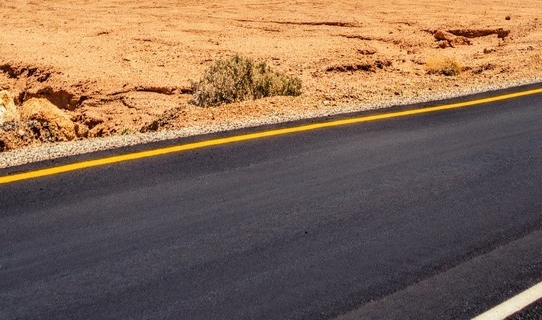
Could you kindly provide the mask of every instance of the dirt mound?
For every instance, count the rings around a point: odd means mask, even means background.
[[[9,100],[10,96],[6,91],[0,92],[0,97],[5,98],[7,97],[13,117],[3,119],[7,121],[0,122],[0,151],[4,151],[41,142],[54,142],[71,141],[86,134],[85,129],[80,125],[72,121],[69,115],[57,107],[48,100],[43,98],[32,98],[26,101],[21,106],[16,107],[12,100]]]
[[[79,105],[88,98],[84,95],[78,95],[65,89],[59,88],[56,89],[48,86],[48,87],[41,88],[34,91],[23,92],[22,99],[24,101],[35,98],[42,98],[46,99],[59,108],[74,111]]]
[[[36,122],[42,124],[43,131],[38,132],[40,137],[47,136],[46,140],[61,141],[69,141],[76,138],[76,125],[71,120],[69,116],[48,100],[43,98],[33,98],[26,101],[20,108],[21,121],[32,122]]]
[[[51,76],[51,72],[46,70],[42,70],[38,67],[34,66],[20,65],[9,63],[5,63],[0,66],[0,71],[6,73],[8,77],[13,79],[26,78],[34,78],[38,82],[45,82]]]
[[[52,68],[43,67],[11,62],[0,65],[0,70],[7,77],[10,89],[14,93],[16,102],[20,103],[33,98],[45,98],[61,109],[74,110],[87,98],[83,92],[79,89],[80,85],[68,85],[64,82],[60,82],[52,77],[61,75],[61,73],[53,71]]]

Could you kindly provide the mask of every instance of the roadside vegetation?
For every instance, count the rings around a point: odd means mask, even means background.
[[[465,68],[454,58],[446,57],[439,57],[437,58],[432,58],[427,60],[425,68],[428,74],[438,74],[448,76],[456,76],[460,74]]]
[[[299,78],[287,75],[273,70],[264,62],[256,62],[249,58],[236,56],[228,60],[218,60],[206,71],[202,79],[198,82],[191,84],[194,94],[190,102],[191,104],[203,107],[210,107],[223,104],[280,95],[285,96],[297,96],[301,94],[301,90],[302,84]]]

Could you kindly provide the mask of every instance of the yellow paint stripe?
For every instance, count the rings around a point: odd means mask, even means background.
[[[279,129],[265,131],[209,140],[198,142],[133,153],[80,162],[71,164],[4,176],[0,177],[0,184],[4,184],[24,180],[58,174],[82,169],[111,164],[132,160],[140,159],[195,149],[263,138],[313,130],[367,122],[384,119],[395,118],[461,108],[509,99],[535,94],[542,93],[542,88],[509,94],[475,100],[432,107],[366,116],[357,117],[332,121]]]

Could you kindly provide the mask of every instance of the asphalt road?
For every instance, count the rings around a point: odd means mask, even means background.
[[[0,185],[0,319],[159,319],[325,319],[338,317],[346,319],[460,319],[475,316],[542,280],[542,94],[474,107],[281,136],[190,151]]]
[[[522,310],[506,318],[506,320],[538,320],[542,319],[542,300],[539,300],[534,303],[528,306]]]

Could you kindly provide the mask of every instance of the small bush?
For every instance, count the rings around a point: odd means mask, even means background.
[[[463,67],[456,59],[452,58],[434,58],[427,61],[425,67],[428,74],[439,74],[447,76],[457,76],[463,71]]]
[[[301,94],[301,80],[297,78],[282,74],[271,70],[265,62],[255,63],[252,59],[236,56],[229,60],[218,60],[206,71],[204,76],[199,82],[193,83],[193,87],[194,95],[190,102],[195,105],[203,107],[216,106],[224,103],[228,103],[279,95],[297,96]]]

